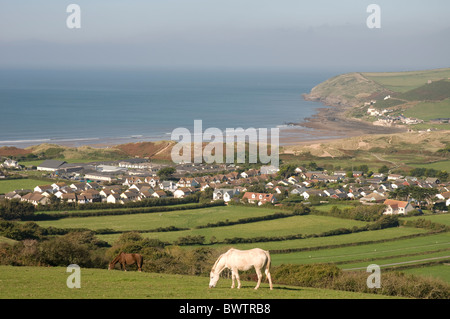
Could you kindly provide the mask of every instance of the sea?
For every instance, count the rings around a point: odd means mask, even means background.
[[[87,145],[110,145],[146,141],[170,140],[173,129],[182,127],[193,131],[194,120],[202,120],[203,130],[214,127],[223,130],[227,128],[284,128],[293,123],[301,122],[315,113],[322,104],[303,100],[302,93],[309,93],[314,86],[337,74],[328,71],[306,70],[183,70],[164,69],[126,70],[53,70],[31,69],[0,69],[0,146],[14,146],[22,148],[37,144],[47,143],[76,146]]]

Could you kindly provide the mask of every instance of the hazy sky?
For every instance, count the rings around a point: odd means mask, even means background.
[[[450,1],[446,0],[318,0],[312,1],[298,0],[96,0],[0,0],[0,67],[42,68],[177,67],[212,67],[331,68],[363,71],[398,70],[450,67]],[[71,2],[81,6],[81,29],[68,29],[66,25],[66,8]],[[365,9],[372,3],[381,6],[381,29],[369,29],[365,22],[370,14]]]

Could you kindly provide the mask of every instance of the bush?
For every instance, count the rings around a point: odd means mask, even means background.
[[[0,202],[0,218],[7,220],[23,220],[32,216],[33,216],[36,209],[31,203],[26,202],[22,202],[16,199],[12,200],[5,199]]]
[[[332,281],[343,272],[336,265],[330,264],[306,264],[304,265],[283,265],[272,268],[271,274],[274,282],[289,285],[313,287],[319,288],[329,286]]]

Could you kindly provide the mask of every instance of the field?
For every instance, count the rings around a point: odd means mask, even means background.
[[[418,87],[428,82],[429,79],[433,81],[438,80],[445,78],[450,78],[450,69],[446,69],[441,69],[421,71],[404,72],[394,73],[396,72],[388,73],[389,72],[381,73],[363,73],[364,76],[389,89],[396,92],[406,92]]]
[[[194,256],[199,247],[209,249],[213,254],[205,265],[202,274],[196,276],[153,272],[148,270],[144,261],[144,273],[137,273],[132,269],[126,273],[116,270],[82,268],[82,289],[68,289],[64,283],[68,275],[61,267],[22,267],[0,266],[0,298],[82,298],[217,299],[309,299],[378,298],[387,296],[331,290],[299,286],[286,286],[274,280],[275,290],[269,291],[267,282],[263,283],[259,291],[253,291],[255,281],[244,281],[241,291],[230,290],[230,279],[222,278],[217,288],[209,290],[207,274],[217,256],[231,247],[239,249],[262,248],[271,252],[272,265],[274,269],[286,265],[334,264],[344,273],[355,272],[363,275],[370,264],[378,264],[383,272],[397,270],[422,277],[431,277],[450,284],[450,236],[448,232],[433,233],[426,229],[404,226],[375,230],[353,231],[365,226],[367,222],[313,214],[285,216],[267,219],[277,213],[289,214],[291,210],[284,210],[276,207],[268,208],[232,205],[215,207],[149,213],[65,218],[36,222],[40,227],[71,228],[84,228],[92,230],[108,229],[109,233],[98,233],[96,237],[114,246],[121,235],[127,232],[140,232],[142,237],[157,239],[166,243],[165,252],[179,256]],[[422,217],[438,224],[450,225],[450,213],[407,218],[412,221]],[[176,245],[179,238],[204,236],[203,244],[193,243],[181,246]],[[349,202],[314,206],[316,210],[327,213],[335,204],[341,208],[351,207]],[[254,270],[240,278],[253,280]],[[14,244],[13,240],[2,238],[0,242]],[[170,225],[184,230],[170,230]],[[229,223],[229,225],[213,225],[219,222]],[[106,247],[97,253],[106,254]],[[342,229],[353,230],[342,233]],[[157,265],[168,266],[163,262]]]
[[[0,266],[0,299],[32,299],[36,298],[45,299],[276,299],[351,299],[388,298],[383,296],[323,289],[318,289],[278,285],[274,284],[274,289],[270,291],[267,283],[263,283],[258,291],[254,290],[254,282],[243,282],[240,290],[230,290],[230,281],[225,279],[219,280],[218,285],[213,289],[208,288],[208,277],[204,277],[132,272],[111,271],[100,269],[81,269],[81,289],[69,289],[65,283],[69,275],[64,267],[22,267]]]
[[[404,115],[407,117],[412,117],[421,119],[427,121],[438,118],[445,118],[450,117],[450,99],[446,99],[439,102],[422,102],[404,111]]]
[[[41,185],[45,185],[49,184],[49,181],[36,179],[28,179],[23,179],[0,180],[0,194],[4,194],[15,190],[25,189],[29,189],[33,190],[36,186]]]

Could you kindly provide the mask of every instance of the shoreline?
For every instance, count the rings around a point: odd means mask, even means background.
[[[314,100],[318,103],[322,103],[323,106],[318,108],[316,114],[298,123],[291,123],[287,126],[280,127],[280,132],[279,141],[280,147],[287,146],[315,144],[341,139],[358,136],[374,134],[390,134],[406,132],[405,128],[375,126],[369,123],[352,118],[346,117],[346,111],[352,108],[351,106],[333,105],[327,105],[320,101]],[[9,141],[9,143],[1,144],[0,148],[5,147],[15,147],[21,149],[47,144],[76,148],[81,147],[89,147],[103,149],[133,143],[157,142],[172,141],[163,138],[136,136],[127,136],[129,137],[81,138],[55,140],[47,139],[37,140]]]
[[[317,113],[311,117],[306,119],[302,122],[288,128],[284,129],[284,133],[280,133],[280,146],[302,145],[322,143],[330,141],[364,135],[379,134],[389,134],[402,133],[408,131],[404,128],[394,127],[375,126],[370,123],[346,116],[346,112],[352,108],[351,106],[333,105],[326,105],[322,103],[324,107],[318,108]],[[299,134],[303,134],[307,137],[299,141]]]

